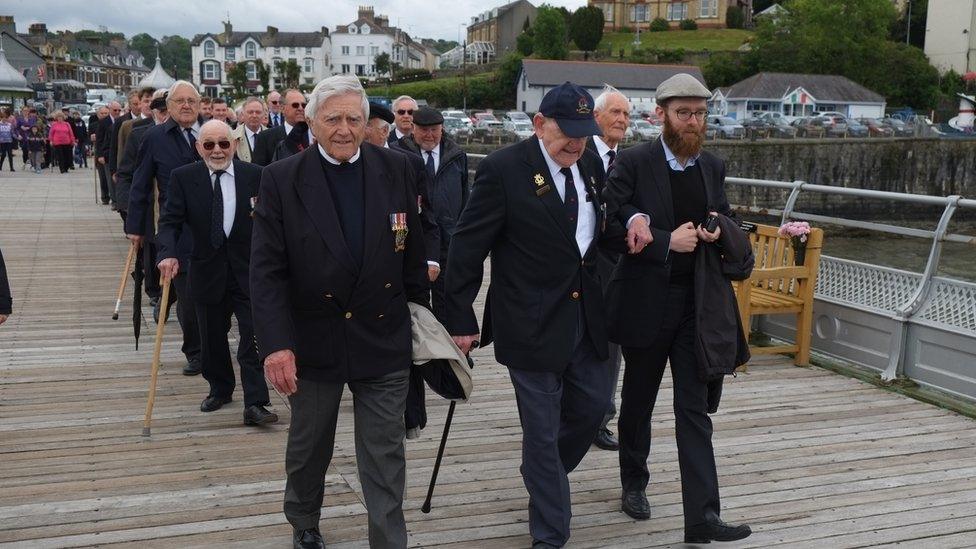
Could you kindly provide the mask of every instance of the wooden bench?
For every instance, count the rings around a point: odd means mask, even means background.
[[[751,316],[756,315],[779,314],[796,314],[796,335],[794,344],[764,347],[750,346],[751,355],[795,353],[794,364],[805,365],[809,363],[814,293],[819,266],[823,237],[823,229],[813,228],[807,239],[805,257],[802,265],[796,265],[794,252],[790,238],[777,235],[778,227],[758,224],[756,232],[749,233],[756,259],[755,267],[749,279],[734,283],[742,325],[747,339],[751,328]]]

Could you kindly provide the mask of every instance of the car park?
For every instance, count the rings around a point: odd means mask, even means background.
[[[660,127],[656,126],[645,120],[631,120],[630,128],[637,139],[643,141],[647,141],[655,139],[660,135],[662,131]]]
[[[847,136],[860,138],[869,137],[870,132],[868,127],[855,119],[847,119]]]
[[[848,127],[847,120],[844,116],[836,114],[826,114],[817,117],[821,122],[825,130],[827,137],[833,137],[842,138],[848,136]]]
[[[892,129],[895,137],[911,137],[915,135],[914,126],[908,125],[904,121],[890,117],[885,117],[881,122],[886,126]]]
[[[534,130],[530,121],[528,119],[524,120],[505,120],[503,123],[504,130],[514,135],[517,140],[525,139],[534,135]]]
[[[857,120],[868,128],[869,137],[894,137],[894,130],[890,127],[883,124],[880,120],[872,118],[861,118]]]
[[[708,125],[716,129],[718,137],[728,139],[740,139],[745,137],[745,128],[735,120],[731,118],[723,116],[712,115],[707,117]]]

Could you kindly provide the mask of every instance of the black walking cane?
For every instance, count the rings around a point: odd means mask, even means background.
[[[451,400],[445,423],[444,429],[435,462],[426,498],[421,510],[426,514],[430,512],[431,508],[431,502],[435,485],[445,448],[456,405],[456,400]],[[470,368],[474,365],[470,356],[466,356]],[[471,349],[477,348],[479,344],[478,340],[472,343]]]

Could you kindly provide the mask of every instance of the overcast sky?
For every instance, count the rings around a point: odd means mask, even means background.
[[[403,28],[414,38],[439,38],[457,41],[462,23],[466,25],[472,16],[506,2],[506,0],[425,0],[405,1],[381,0],[370,2],[366,0],[313,0],[306,2],[274,0],[127,0],[98,0],[90,2],[71,0],[3,0],[0,4],[0,15],[14,15],[18,32],[26,33],[31,23],[44,22],[50,31],[65,30],[98,29],[101,25],[114,32],[123,32],[127,38],[144,31],[156,38],[176,34],[189,38],[205,32],[221,32],[228,13],[235,30],[248,31],[264,30],[268,25],[276,26],[281,31],[312,31],[324,26],[333,31],[336,26],[355,21],[358,5],[373,5],[375,13],[389,16],[390,24]],[[565,6],[571,10],[586,4],[586,0],[547,0],[550,5]]]

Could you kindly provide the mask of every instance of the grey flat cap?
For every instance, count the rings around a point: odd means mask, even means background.
[[[655,98],[657,102],[668,99],[677,97],[710,98],[712,94],[699,80],[687,73],[679,73],[667,79],[659,85],[656,91]]]

